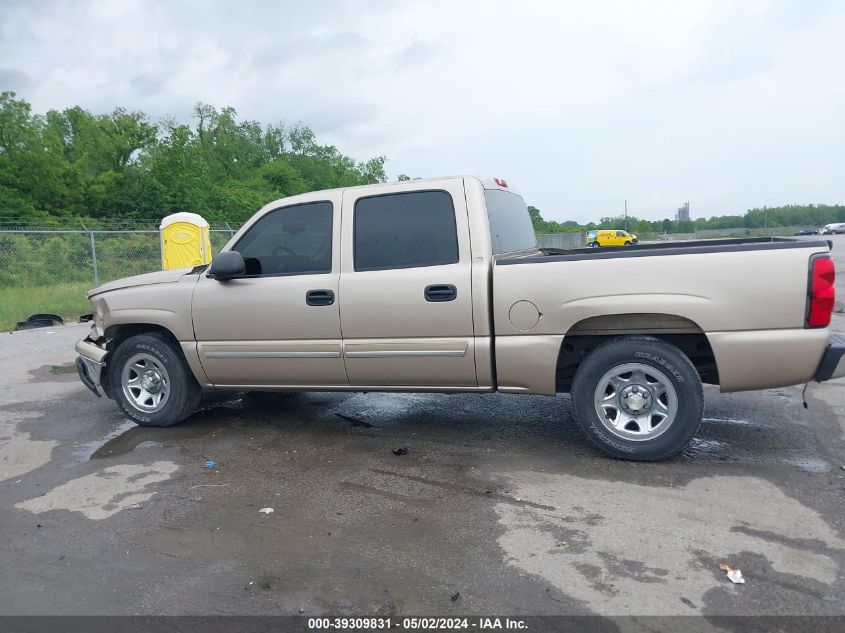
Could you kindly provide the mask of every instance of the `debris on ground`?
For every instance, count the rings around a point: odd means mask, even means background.
[[[259,512],[268,515],[274,512],[274,509],[271,507],[260,508]]]
[[[697,606],[689,599],[685,597],[681,597],[680,600],[686,605],[691,608],[697,608]]]
[[[206,460],[203,465],[204,470],[205,469],[209,469],[217,467],[217,462],[213,460]]]
[[[452,602],[456,602],[460,597],[460,592],[457,592],[451,596],[451,600]]]
[[[550,587],[547,587],[546,590],[547,596],[552,600],[556,602],[561,602],[563,601],[559,599],[552,596]]]
[[[400,456],[409,454],[408,453],[408,449],[405,447],[400,447],[392,449],[392,453],[395,455]]]
[[[564,548],[567,546],[567,542],[565,540],[561,539],[557,539],[555,542],[555,546],[558,548]]]
[[[18,322],[16,325],[15,330],[20,331],[46,327],[63,326],[63,320],[61,316],[53,314],[32,314],[24,321]],[[51,334],[55,332],[47,332]]]
[[[127,509],[133,510],[142,509],[143,505],[139,503],[134,503],[127,506]]]
[[[745,580],[742,575],[741,570],[733,568],[726,563],[720,563],[719,568],[727,573],[727,577],[735,584],[744,584]]]

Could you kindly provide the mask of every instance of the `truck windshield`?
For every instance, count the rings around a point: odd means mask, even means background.
[[[485,196],[489,222],[493,254],[498,254],[530,249],[536,249],[536,237],[530,217],[523,199],[519,196],[511,192],[495,189],[485,189]]]

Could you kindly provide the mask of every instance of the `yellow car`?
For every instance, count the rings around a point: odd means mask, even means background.
[[[638,243],[638,239],[636,235],[627,232],[623,230],[591,230],[586,233],[586,244],[590,247],[615,246],[625,246]]]

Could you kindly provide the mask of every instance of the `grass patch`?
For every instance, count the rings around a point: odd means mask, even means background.
[[[17,288],[0,288],[0,331],[8,331],[14,329],[17,322],[25,319],[30,315],[36,313],[48,313],[60,315],[66,320],[75,320],[79,315],[91,312],[90,304],[85,295],[90,288],[90,283],[69,283],[52,286],[44,286]]]

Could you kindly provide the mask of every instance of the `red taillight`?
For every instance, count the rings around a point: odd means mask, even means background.
[[[506,181],[502,179],[498,178],[494,178],[494,182],[499,186],[505,188],[509,187],[508,186]]]
[[[829,325],[832,311],[834,307],[835,295],[834,283],[835,279],[835,271],[832,259],[827,256],[813,258],[811,265],[809,307],[807,318],[807,327],[825,327]]]

